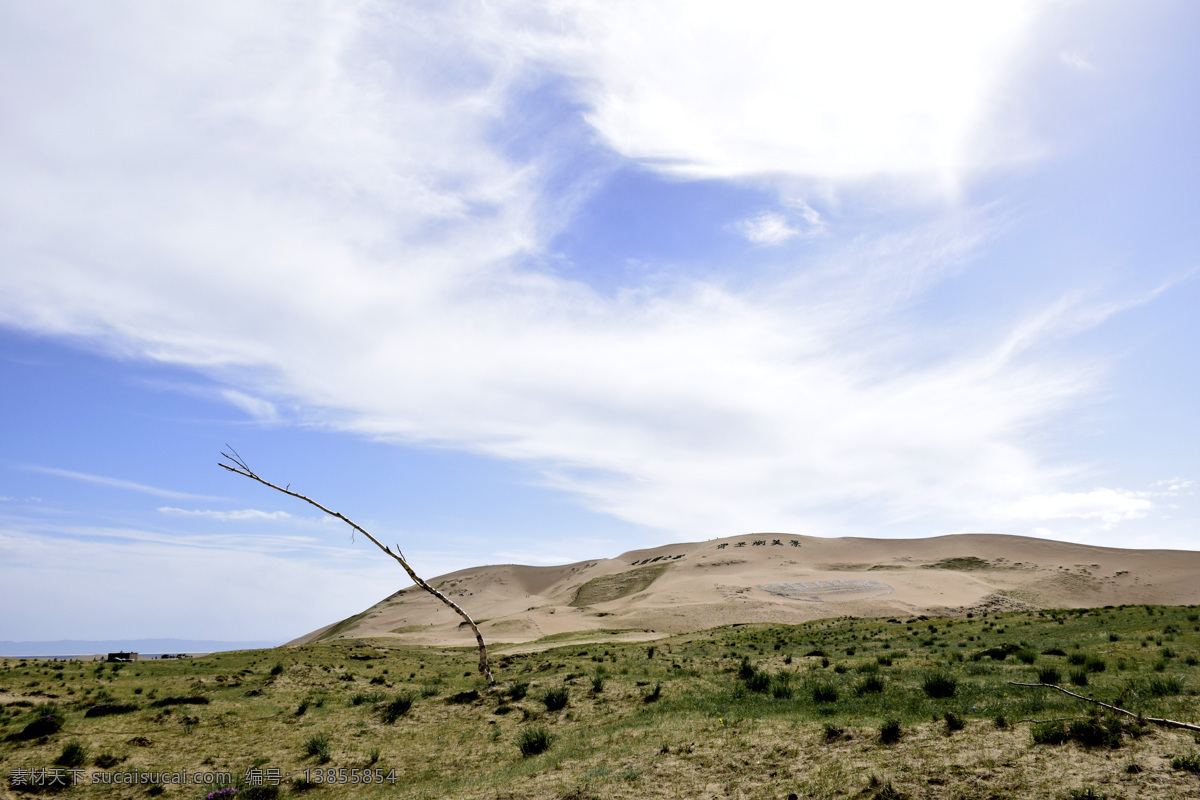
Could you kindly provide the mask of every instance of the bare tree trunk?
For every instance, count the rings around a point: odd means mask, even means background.
[[[367,531],[342,514],[331,510],[310,498],[290,490],[290,484],[286,487],[282,487],[265,480],[253,472],[233,448],[229,448],[233,455],[222,452],[222,457],[232,463],[219,463],[220,467],[253,480],[287,495],[300,499],[319,509],[330,516],[341,520],[366,537],[380,549],[396,560],[417,585],[437,598],[461,616],[474,632],[479,650],[479,671],[490,685],[495,682],[489,663],[485,642],[477,625],[470,616],[459,606],[418,576],[405,560],[398,545],[395,552],[380,542]]]
[[[1077,699],[1098,705],[1111,711],[1120,713],[1143,721],[1162,726],[1200,732],[1200,725],[1195,725],[1162,718],[1146,717],[1106,703],[1072,692],[1054,684],[1038,683],[1022,683],[1009,681],[1009,685],[1028,687],[1038,687],[1055,689]]]

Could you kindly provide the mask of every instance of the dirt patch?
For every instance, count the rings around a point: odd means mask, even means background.
[[[891,585],[873,580],[832,580],[830,581],[807,581],[758,585],[758,588],[782,597],[809,602],[836,602],[846,600],[860,600],[891,593],[896,590]]]

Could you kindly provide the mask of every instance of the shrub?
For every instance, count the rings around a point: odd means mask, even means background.
[[[1173,757],[1170,763],[1172,769],[1200,774],[1200,756],[1194,753],[1190,754]]]
[[[64,746],[55,764],[67,767],[76,767],[84,763],[86,759],[86,748],[82,743],[76,740],[73,740]]]
[[[1015,654],[1017,658],[1022,664],[1031,665],[1037,660],[1038,655],[1035,651],[1028,649],[1022,649]]]
[[[1069,679],[1071,684],[1075,686],[1083,687],[1088,685],[1088,674],[1086,669],[1076,669],[1070,671]]]
[[[549,712],[556,712],[561,710],[566,707],[569,697],[568,691],[566,687],[560,687],[547,690],[542,696],[541,700]]]
[[[597,675],[592,678],[591,684],[592,692],[595,694],[599,694],[603,692],[604,686],[604,678],[599,675]]]
[[[519,732],[517,739],[517,745],[523,757],[530,757],[547,751],[553,742],[553,737],[543,726],[525,728]]]
[[[171,696],[154,702],[150,705],[154,707],[163,707],[177,705],[192,705],[209,704],[209,698],[201,696]]]
[[[1106,661],[1102,658],[1093,656],[1087,658],[1085,662],[1085,666],[1088,671],[1096,673],[1104,672],[1106,669]]]
[[[352,706],[367,705],[376,703],[385,699],[385,695],[380,692],[373,692],[369,693],[356,693],[349,698],[349,704]]]
[[[1105,746],[1116,747],[1120,746],[1121,729],[1119,725],[1110,728],[1098,719],[1073,721],[1069,726],[1068,737],[1087,747],[1096,747]]]
[[[777,699],[790,699],[793,695],[792,687],[786,681],[776,680],[772,686],[771,692],[773,697]]]
[[[1040,683],[1057,685],[1061,680],[1061,674],[1055,667],[1044,667],[1038,670],[1038,679]]]
[[[746,688],[753,692],[764,693],[768,691],[770,687],[770,677],[767,673],[757,670],[753,670],[751,675],[744,681]]]
[[[330,747],[331,743],[329,735],[325,733],[318,733],[310,737],[305,743],[304,748],[306,755],[316,757],[320,763],[326,763],[331,760],[331,754]]]
[[[884,688],[883,680],[874,675],[870,675],[863,680],[855,689],[856,696],[863,696],[874,693],[881,693]]]
[[[957,680],[945,672],[935,672],[926,675],[923,680],[923,689],[926,695],[931,698],[949,698],[955,695],[957,687]]]
[[[507,689],[507,694],[510,700],[515,702],[521,700],[526,697],[529,685],[527,682],[517,682]]]
[[[756,670],[747,657],[743,657],[738,670],[738,676],[742,681],[747,681],[755,675]]]
[[[1179,679],[1173,676],[1167,677],[1158,677],[1156,676],[1149,681],[1147,685],[1147,690],[1150,695],[1154,697],[1161,697],[1179,695],[1182,691],[1182,685]]]
[[[894,719],[889,719],[880,727],[880,740],[882,744],[892,744],[899,741],[902,734],[902,730],[899,721]]]
[[[277,676],[282,674],[284,670],[282,664],[275,664],[270,671],[270,676]]]
[[[1067,800],[1106,800],[1107,795],[1099,792],[1091,787],[1085,787],[1080,789],[1075,789],[1069,790],[1066,796]]]
[[[828,684],[818,684],[812,688],[812,698],[815,703],[833,703],[837,701],[839,696],[836,687]]]
[[[1054,745],[1061,744],[1067,740],[1067,733],[1061,723],[1051,722],[1036,723],[1031,730],[1032,739],[1035,744],[1049,744]]]
[[[944,716],[947,732],[950,733],[964,729],[964,723],[961,718],[952,712],[947,712]]]
[[[907,800],[907,795],[894,788],[892,783],[889,781],[878,789],[872,796],[871,800]],[[878,785],[877,779],[873,779],[872,784]]]
[[[410,693],[403,693],[394,698],[384,706],[381,712],[382,721],[387,724],[391,724],[401,717],[407,715],[415,701],[415,696]]]
[[[95,757],[93,761],[94,765],[103,769],[109,769],[125,760],[116,756],[111,753],[106,752]]]
[[[27,725],[15,736],[19,739],[32,739],[51,735],[58,732],[64,724],[64,720],[57,708],[51,704],[48,704],[41,709],[41,714]]]
[[[85,717],[97,717],[116,714],[123,714],[130,713],[137,710],[137,706],[133,704],[100,703],[89,707],[85,713]]]

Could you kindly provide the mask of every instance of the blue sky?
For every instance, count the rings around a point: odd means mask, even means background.
[[[319,513],[215,467],[228,442],[263,476],[310,494],[402,548],[426,576],[480,563],[563,563],[663,543],[761,531],[894,538],[988,531],[1124,547],[1196,548],[1200,300],[1200,109],[1199,8],[1187,2],[680,3],[213,3],[168,9],[146,2],[0,4],[0,175],[0,575],[6,597],[0,639],[163,637],[284,640],[355,612],[406,584],[401,573]]]

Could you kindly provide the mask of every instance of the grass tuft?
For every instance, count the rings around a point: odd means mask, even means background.
[[[304,751],[306,755],[317,758],[319,763],[328,763],[331,759],[331,743],[330,736],[326,733],[319,733],[313,735],[306,740],[304,747]]]
[[[954,697],[957,690],[957,680],[947,673],[939,671],[927,674],[923,677],[922,687],[927,697],[937,699]]]
[[[543,726],[522,728],[517,738],[517,745],[523,757],[530,757],[544,752],[550,748],[554,737]]]

